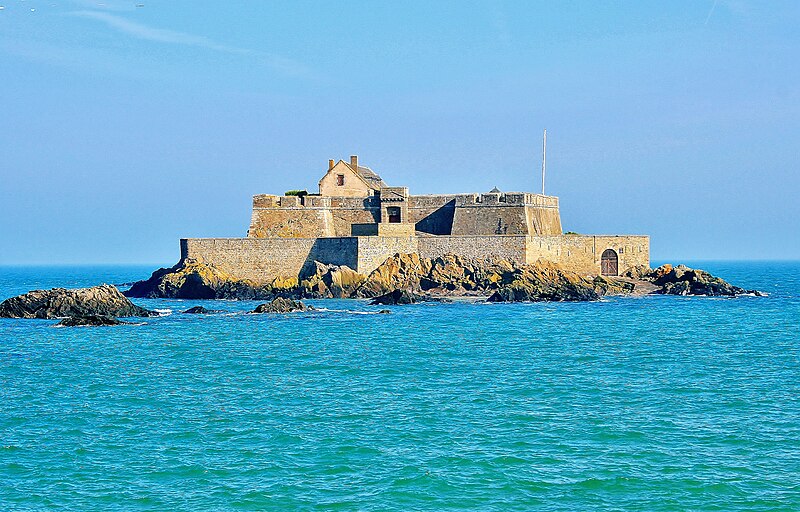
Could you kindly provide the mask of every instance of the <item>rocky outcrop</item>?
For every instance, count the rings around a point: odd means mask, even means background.
[[[386,294],[398,289],[402,289],[417,292],[421,290],[421,280],[431,271],[431,260],[425,259],[415,254],[397,254],[388,258],[367,276],[363,283],[357,289],[354,296],[368,298],[375,297]]]
[[[370,303],[370,305],[400,305],[417,303],[425,300],[425,298],[408,290],[402,289],[396,289],[391,292],[375,297]]]
[[[636,287],[635,283],[628,281],[611,277],[603,276],[597,276],[592,281],[593,288],[600,296],[619,295],[625,295],[633,293]]]
[[[314,308],[305,304],[302,302],[282,297],[278,297],[267,303],[258,305],[252,313],[286,313],[304,311],[313,310]]]
[[[200,306],[194,306],[182,312],[184,314],[210,314],[222,312],[219,310],[210,310],[204,307]]]
[[[326,265],[315,261],[312,271],[304,276],[300,284],[300,295],[313,298],[346,298],[351,297],[365,280],[365,276],[346,266]]]
[[[157,316],[157,313],[149,311],[134,304],[115,287],[111,285],[102,285],[94,287],[79,289],[69,289],[57,288],[49,290],[36,290],[16,297],[10,298],[0,303],[0,317],[13,318],[39,318],[43,319],[73,317],[107,316],[112,317],[142,317]]]
[[[185,260],[170,268],[163,268],[154,272],[148,280],[135,282],[125,294],[129,297],[152,298],[209,299],[238,299],[247,300],[266,299],[275,296],[272,286],[263,286],[251,281],[238,279],[216,267],[191,260]]]
[[[573,272],[565,271],[552,262],[539,261],[532,265],[526,265],[514,271],[512,281],[503,284],[488,298],[489,302],[545,301],[588,301],[600,299],[600,294],[595,288],[593,280],[581,276]]]
[[[642,279],[650,281],[661,288],[657,293],[675,295],[733,296],[751,294],[759,296],[764,294],[756,290],[748,290],[734,286],[722,279],[702,270],[690,268],[684,265],[674,266],[667,264],[643,275]]]
[[[430,259],[414,254],[394,254],[366,276],[346,266],[326,265],[315,261],[300,277],[279,277],[266,284],[237,279],[216,267],[190,260],[184,261],[172,268],[156,271],[148,280],[135,283],[126,294],[135,297],[162,298],[209,299],[336,298],[375,298],[403,290],[418,298],[457,296],[489,296],[491,301],[576,301],[595,300],[602,296],[653,293],[692,295],[736,295],[759,292],[743,290],[705,272],[682,266],[674,267],[667,265],[654,270],[644,266],[627,269],[620,278],[603,276],[587,277],[564,269],[555,264],[543,260],[532,264],[522,265],[501,259],[481,259],[460,257],[452,254]]]
[[[75,316],[66,318],[54,325],[57,327],[71,327],[94,326],[112,326],[126,324],[129,322],[124,322],[112,316],[102,315],[85,315],[83,316]]]

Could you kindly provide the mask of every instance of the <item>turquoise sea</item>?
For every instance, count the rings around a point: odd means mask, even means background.
[[[52,328],[53,321],[0,319],[0,510],[643,510],[800,510],[800,263],[690,262],[738,285],[768,291],[769,297],[711,298],[658,297],[613,298],[594,303],[476,304],[428,304],[393,307],[389,316],[363,301],[309,301],[323,311],[280,316],[243,314],[257,302],[201,302],[226,313],[207,316],[179,314],[199,301],[135,300],[143,306],[173,312],[135,325],[106,328]],[[0,267],[0,299],[38,288],[129,282],[149,276],[150,267]]]

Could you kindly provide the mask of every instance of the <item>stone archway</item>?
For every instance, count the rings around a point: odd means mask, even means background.
[[[617,252],[612,249],[606,249],[601,256],[601,275],[606,276],[618,276],[618,256]]]

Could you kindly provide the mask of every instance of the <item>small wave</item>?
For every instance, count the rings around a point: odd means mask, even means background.
[[[378,311],[369,311],[345,310],[322,308],[317,308],[312,311],[324,312],[343,313],[354,314],[367,315],[371,315],[382,314]]]
[[[161,309],[156,308],[152,310],[159,314],[159,316],[168,316],[172,314],[173,310],[168,308],[162,309]]]

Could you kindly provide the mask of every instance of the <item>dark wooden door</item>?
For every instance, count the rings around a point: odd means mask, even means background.
[[[618,256],[616,252],[611,249],[606,249],[601,256],[601,274],[605,276],[618,276]]]

